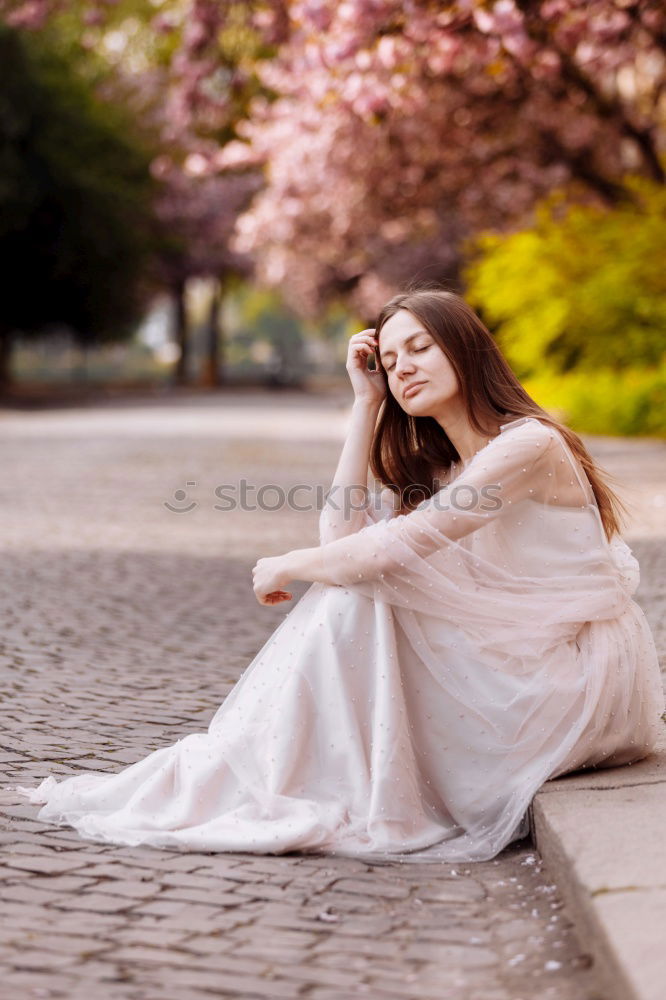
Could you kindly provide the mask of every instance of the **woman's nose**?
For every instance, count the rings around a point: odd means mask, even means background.
[[[396,372],[399,376],[404,373],[411,373],[414,369],[414,365],[413,361],[408,358],[396,359]]]

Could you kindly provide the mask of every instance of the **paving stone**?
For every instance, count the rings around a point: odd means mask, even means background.
[[[477,945],[471,945],[467,947],[459,945],[447,945],[419,942],[410,945],[405,948],[403,954],[408,958],[414,958],[460,968],[476,968],[497,965],[499,957],[496,951]]]
[[[215,915],[214,908],[198,907],[179,901],[164,899],[154,899],[147,901],[141,901],[135,905],[135,912],[141,916],[148,915],[163,918],[177,918],[182,917],[196,919],[202,919],[207,922]]]
[[[208,890],[169,886],[160,893],[160,901],[164,900],[183,901],[195,903],[199,902],[212,907],[239,906],[243,900],[237,894],[214,891],[209,888]]]
[[[34,888],[48,890],[49,893],[75,892],[96,885],[95,881],[91,879],[69,875],[50,875],[44,877],[33,875],[29,879],[29,885]]]
[[[331,886],[331,891],[337,895],[341,892],[352,894],[357,894],[363,897],[379,896],[385,899],[404,899],[410,894],[410,886],[397,878],[394,883],[389,879],[377,879],[373,881],[372,876],[358,876],[352,879],[340,879]]]
[[[96,882],[96,889],[100,894],[123,897],[131,899],[135,899],[154,898],[160,891],[160,886],[152,880],[148,881],[106,879]]]
[[[245,940],[241,945],[229,929],[226,933],[215,930],[209,934],[198,934],[187,936],[182,942],[180,946],[183,950],[199,955],[220,954],[225,953],[231,950],[236,951],[246,947]],[[249,940],[256,952],[257,941],[251,933],[251,927]]]
[[[19,855],[8,853],[4,856],[5,867],[38,873],[59,875],[65,872],[74,872],[83,867],[82,863],[74,857],[67,858],[47,855],[41,856]]]
[[[72,895],[61,895],[56,899],[52,899],[48,905],[53,909],[60,909],[82,911],[90,911],[96,914],[111,914],[120,911],[128,911],[135,905],[134,901],[119,897],[114,897],[97,892],[83,893],[79,892]]]
[[[217,995],[243,997],[257,994],[265,1000],[279,997],[294,1000],[305,992],[305,984],[286,979],[278,979],[271,976],[222,974],[214,972],[191,970],[169,969],[168,981],[170,989],[177,994],[181,985],[191,988],[196,986],[203,990],[212,992]],[[136,967],[133,976],[134,982],[150,981],[150,975],[145,973],[140,967]]]
[[[470,879],[464,881],[450,882],[443,882],[438,885],[418,886],[415,891],[415,898],[424,902],[447,903],[463,904],[468,903],[474,903],[484,899],[486,895],[484,888]]]
[[[79,963],[80,958],[77,954],[63,953],[56,953],[45,950],[30,949],[23,947],[12,956],[11,961],[12,966],[17,969],[53,970],[63,966],[72,966]]]
[[[227,893],[234,892],[238,883],[228,878],[216,879],[212,885],[210,875],[198,875],[194,873],[163,873],[160,877],[160,882],[162,886],[188,889],[205,890],[210,894]]]
[[[18,885],[5,885],[1,891],[1,895],[3,902],[8,901],[18,903],[23,902],[33,905],[41,906],[50,903],[59,898],[56,894],[43,890],[37,888],[32,885],[31,879]]]

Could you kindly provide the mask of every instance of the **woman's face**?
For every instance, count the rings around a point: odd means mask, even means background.
[[[379,336],[379,348],[380,362],[387,373],[389,389],[405,412],[415,416],[434,416],[441,406],[458,395],[459,386],[456,374],[449,360],[432,335],[426,331],[418,319],[405,309],[400,309],[382,326]],[[422,383],[417,388],[410,390],[417,383]]]

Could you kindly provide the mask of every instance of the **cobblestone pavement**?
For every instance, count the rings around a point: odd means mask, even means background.
[[[346,400],[287,393],[182,399],[170,406],[151,402],[38,412],[0,412],[3,482],[1,687],[4,715],[2,784],[33,784],[49,772],[65,775],[91,770],[116,771],[191,732],[203,731],[235,680],[282,618],[288,605],[264,608],[253,598],[250,570],[257,557],[316,543],[317,511],[216,511],[214,488],[222,484],[330,485],[344,426]],[[465,866],[373,865],[346,858],[196,853],[108,845],[82,840],[74,831],[36,821],[37,806],[4,790],[0,810],[2,829],[0,961],[3,997],[108,998],[186,1000],[210,996],[330,1000],[354,997],[493,1000],[602,1000],[590,962],[550,879],[527,841],[513,846],[493,861]],[[620,443],[600,441],[615,466],[645,479],[642,503],[656,517],[665,490],[654,469],[662,446],[656,442]],[[655,628],[664,598],[656,583],[658,548],[653,525],[634,547],[644,569],[643,600]],[[296,584],[294,602],[309,585]]]

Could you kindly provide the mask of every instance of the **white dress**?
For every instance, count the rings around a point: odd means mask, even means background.
[[[356,512],[352,533],[327,503],[319,519],[325,582],[313,583],[256,655],[203,732],[193,733],[116,773],[81,773],[59,781],[49,775],[36,787],[13,788],[41,806],[39,820],[74,827],[82,837],[96,841],[197,851],[271,853],[299,851],[356,857],[371,861],[484,861],[527,832],[526,812],[534,793],[549,778],[580,767],[628,763],[649,754],[657,738],[664,701],[654,640],[641,608],[631,599],[639,581],[638,563],[618,535],[608,544],[588,480],[559,433],[535,417],[523,417],[503,425],[498,436],[464,465],[442,490],[410,514],[394,516],[387,489],[378,494],[380,506]]]

